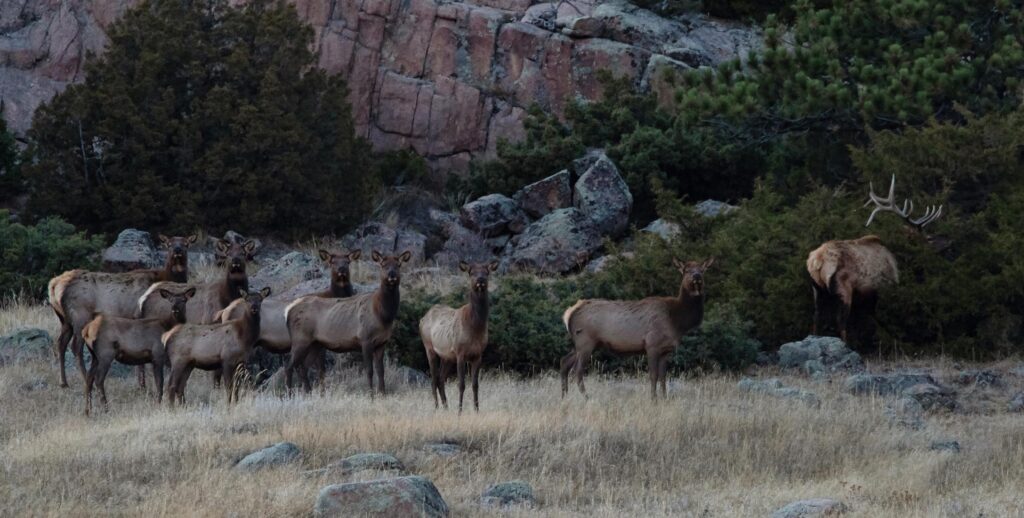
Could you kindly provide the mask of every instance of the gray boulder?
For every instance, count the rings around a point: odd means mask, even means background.
[[[1007,411],[1017,413],[1024,412],[1024,391],[1019,392],[1013,396],[1007,406]]]
[[[479,232],[468,229],[457,223],[450,225],[447,231],[448,236],[438,253],[434,255],[433,260],[438,265],[453,269],[457,267],[460,261],[482,262],[491,259],[494,255],[491,247]]]
[[[728,215],[738,209],[739,207],[720,201],[708,199],[700,202],[694,205],[694,208],[697,213],[708,218],[713,218],[724,215]]]
[[[857,374],[847,377],[844,383],[845,390],[851,394],[860,395],[874,394],[879,395],[901,395],[903,391],[915,385],[926,384],[937,385],[936,380],[930,375],[922,373],[895,373],[893,374]]]
[[[486,237],[491,237],[509,233],[520,233],[526,225],[527,219],[520,207],[513,199],[501,194],[489,194],[463,206],[460,211],[460,222],[469,229],[478,232]]]
[[[885,413],[891,424],[895,426],[912,430],[919,430],[925,427],[924,414],[924,409],[918,401],[910,397],[903,397],[887,403]]]
[[[955,378],[955,382],[961,385],[972,385],[979,388],[1000,388],[1003,384],[1001,373],[986,369],[981,370],[970,370],[959,372]]]
[[[41,329],[31,328],[18,331],[0,338],[0,365],[38,359],[50,358],[52,353],[53,340],[47,332]]]
[[[320,517],[349,517],[353,516],[390,518],[395,517],[440,518],[449,516],[449,508],[434,484],[428,479],[418,476],[401,477],[362,482],[332,485],[322,488],[315,504],[314,515]]]
[[[103,270],[115,272],[123,272],[136,269],[153,268],[161,266],[161,259],[149,233],[135,229],[126,229],[121,232],[112,246],[103,251],[102,258]]]
[[[411,260],[413,264],[421,263],[425,259],[427,238],[422,233],[408,229],[394,229],[381,222],[374,221],[362,224],[340,240],[342,247],[351,251],[361,250],[363,260],[371,260],[373,250],[375,250],[383,254],[399,254],[407,250],[411,252]]]
[[[745,378],[738,382],[737,387],[741,390],[757,393],[765,394],[781,398],[798,400],[812,406],[816,406],[820,405],[820,400],[815,393],[805,390],[797,388],[784,386],[780,380],[776,378],[772,378],[765,380],[757,380]]]
[[[641,230],[645,232],[655,234],[667,241],[679,236],[681,233],[681,229],[679,225],[675,223],[669,222],[660,218],[653,221]]]
[[[488,487],[483,493],[481,497],[481,506],[489,508],[500,508],[514,506],[524,506],[531,507],[536,504],[536,500],[532,486],[526,482],[521,480],[512,481],[495,484]]]
[[[539,218],[555,210],[570,207],[572,203],[572,189],[568,170],[563,170],[551,176],[528,185],[519,190],[513,197],[518,204],[527,215],[534,218]]]
[[[337,462],[332,468],[339,470],[343,474],[350,474],[367,470],[392,471],[405,472],[405,466],[396,458],[390,454],[382,453],[360,453],[343,459]]]
[[[842,503],[834,499],[818,498],[793,502],[773,512],[771,518],[820,518],[836,516],[846,513],[847,507]]]
[[[300,450],[295,444],[288,442],[281,442],[251,453],[240,460],[235,466],[236,469],[247,471],[254,471],[270,467],[278,466],[290,463],[298,460],[300,454]]]
[[[285,290],[302,282],[324,277],[320,260],[305,252],[293,251],[276,260],[267,263],[248,279],[251,286],[255,288],[271,287],[273,294],[284,292]]]
[[[506,266],[513,269],[534,271],[542,273],[559,274],[573,270],[587,263],[590,256],[602,246],[601,236],[593,221],[577,209],[569,208],[554,211],[528,226],[523,234],[517,237],[514,243],[510,243],[506,253]]]
[[[627,229],[633,201],[629,188],[616,166],[606,155],[601,154],[575,184],[575,207],[594,221],[599,233],[606,236],[618,237]]]
[[[778,354],[780,367],[789,368],[800,368],[809,374],[820,374],[844,371],[851,372],[861,372],[864,367],[863,361],[859,354],[849,349],[841,339],[835,337],[809,336],[803,340],[783,344],[780,348]]]
[[[918,401],[925,410],[931,410],[942,409],[951,411],[955,409],[957,405],[956,395],[953,391],[932,383],[920,383],[910,386],[902,391],[902,395],[906,397],[910,397]]]

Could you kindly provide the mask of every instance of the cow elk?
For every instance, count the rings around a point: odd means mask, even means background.
[[[837,331],[844,342],[848,342],[848,329],[850,316],[854,308],[859,308],[864,315],[873,316],[880,289],[899,283],[899,275],[896,259],[876,235],[868,235],[857,239],[828,241],[810,253],[807,259],[806,266],[811,279],[815,306],[812,334],[818,334],[822,329],[822,321],[826,308],[835,306]],[[895,202],[895,175],[893,175],[888,195],[884,198],[875,194],[871,184],[866,207],[873,204],[874,208],[864,226],[869,226],[877,214],[884,212],[894,213],[914,228],[922,232],[925,226],[941,217],[943,206],[928,206],[921,217],[912,219],[913,201],[905,200],[901,208]]]
[[[602,347],[618,354],[647,354],[652,399],[657,397],[657,385],[660,380],[663,397],[667,395],[666,380],[668,362],[684,335],[701,324],[703,318],[705,295],[705,272],[715,261],[711,258],[702,263],[673,260],[673,264],[683,276],[677,297],[648,297],[640,300],[620,301],[597,299],[580,300],[564,312],[563,319],[575,349],[562,359],[560,370],[563,398],[568,389],[568,378],[570,371],[574,370],[580,392],[585,395],[584,374],[592,352]]]
[[[444,387],[446,374],[450,365],[456,365],[459,383],[459,412],[462,412],[465,387],[466,364],[470,366],[472,382],[474,408],[479,411],[479,371],[484,350],[488,343],[488,315],[489,311],[488,282],[490,273],[497,269],[498,261],[479,264],[459,263],[460,270],[469,274],[470,282],[470,302],[456,309],[442,305],[433,305],[419,322],[419,329],[429,364],[435,408],[438,408],[438,394],[443,405],[447,409],[447,400]]]
[[[223,383],[227,391],[228,403],[238,399],[234,390],[235,374],[239,366],[244,366],[260,335],[261,307],[263,300],[270,295],[270,288],[266,287],[256,293],[240,288],[237,293],[243,300],[244,314],[239,318],[222,323],[206,324],[181,324],[164,333],[161,339],[166,351],[171,370],[168,386],[170,404],[183,403],[186,384],[193,369],[220,370],[225,374]]]
[[[383,395],[385,391],[383,363],[384,346],[390,338],[400,304],[400,267],[411,259],[411,253],[406,251],[397,256],[385,256],[374,250],[371,257],[381,268],[380,286],[373,292],[340,299],[311,296],[302,297],[288,305],[285,311],[286,322],[292,342],[292,348],[285,374],[288,390],[292,388],[292,371],[303,363],[312,346],[335,352],[361,352],[369,386],[373,391],[373,377],[376,370],[378,382],[377,389]]]
[[[188,276],[188,248],[198,240],[196,235],[169,238],[160,234],[161,246],[167,250],[167,261],[162,269],[135,270],[130,272],[116,273],[92,272],[78,269],[65,272],[51,279],[48,284],[48,301],[59,321],[61,329],[58,339],[55,343],[55,352],[60,371],[60,387],[68,387],[64,360],[69,343],[78,362],[78,367],[85,379],[86,375],[83,352],[82,331],[97,313],[101,313],[109,317],[134,317],[139,298],[155,283],[163,281],[185,282]]]
[[[172,317],[168,319],[155,318],[139,319],[116,317],[99,314],[83,328],[83,339],[93,358],[85,382],[85,414],[89,416],[91,409],[91,397],[94,384],[98,385],[103,405],[107,406],[107,398],[105,390],[105,380],[110,367],[115,360],[123,364],[143,366],[148,363],[153,365],[154,377],[156,383],[158,403],[162,400],[163,393],[164,369],[168,360],[160,336],[175,325],[185,323],[187,301],[195,295],[196,289],[192,287],[180,293],[173,292],[163,289],[158,290],[159,296],[168,300],[172,307]]]

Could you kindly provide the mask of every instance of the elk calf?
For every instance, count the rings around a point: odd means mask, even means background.
[[[444,388],[445,374],[449,365],[456,364],[459,382],[459,410],[461,414],[465,387],[465,364],[469,364],[471,371],[474,408],[479,411],[478,389],[479,385],[479,372],[483,352],[488,342],[488,331],[487,327],[489,310],[488,281],[490,273],[497,269],[498,262],[470,265],[460,261],[459,268],[470,275],[470,302],[457,309],[441,305],[433,305],[419,322],[419,330],[427,355],[432,383],[432,392],[437,409],[439,393],[442,404],[447,408],[447,400]]]
[[[619,354],[647,354],[652,399],[656,397],[657,382],[661,383],[662,395],[667,396],[666,375],[668,361],[684,334],[702,324],[705,295],[704,274],[714,261],[713,257],[703,263],[691,262],[683,263],[673,258],[673,264],[683,276],[678,297],[650,297],[635,301],[616,301],[600,299],[581,300],[564,312],[563,319],[574,345],[574,350],[562,359],[560,371],[563,397],[567,393],[569,372],[575,369],[579,389],[585,396],[584,375],[587,364],[594,349],[602,347]]]
[[[172,406],[176,400],[183,403],[186,384],[193,369],[197,368],[210,371],[219,369],[225,374],[223,383],[227,391],[229,405],[238,396],[234,394],[234,375],[238,367],[244,364],[251,352],[260,334],[260,312],[263,299],[271,294],[269,286],[257,292],[237,291],[244,300],[245,314],[240,318],[223,323],[209,324],[180,324],[165,333],[161,337],[171,368],[168,386],[169,402]]]
[[[85,388],[85,414],[89,415],[91,411],[91,397],[94,383],[98,385],[102,402],[106,406],[105,380],[110,367],[115,360],[123,364],[143,366],[148,363],[152,363],[157,392],[157,402],[162,401],[163,389],[163,374],[167,359],[161,337],[169,328],[186,321],[186,302],[195,295],[195,288],[191,288],[180,294],[162,289],[158,291],[161,297],[168,300],[172,307],[172,318],[168,320],[159,318],[137,319],[109,316],[101,314],[88,323],[83,330],[83,339],[93,357],[86,379]]]
[[[370,389],[373,390],[373,377],[375,369],[378,376],[378,392],[385,394],[383,362],[384,345],[390,339],[394,322],[397,316],[400,300],[400,267],[412,257],[408,250],[397,256],[385,256],[374,250],[371,257],[381,268],[380,286],[375,292],[339,299],[310,296],[300,298],[290,304],[285,311],[285,318],[292,341],[292,350],[285,374],[287,387],[292,388],[292,371],[303,362],[312,347],[319,347],[334,352],[346,352],[361,351]]]

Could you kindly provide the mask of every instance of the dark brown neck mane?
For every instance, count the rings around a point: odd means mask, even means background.
[[[219,291],[220,304],[221,308],[227,307],[231,302],[237,298],[239,291],[248,291],[249,287],[247,274],[244,271],[240,273],[234,273],[229,268],[225,280],[221,283],[221,287]]]
[[[352,284],[336,275],[332,274],[331,284],[326,291],[321,294],[324,296],[334,298],[346,298],[351,296],[355,293]]]
[[[470,290],[470,299],[468,307],[469,322],[470,330],[475,334],[479,334],[486,330],[489,312],[489,297],[487,291],[479,292],[471,287]]]
[[[250,310],[250,308],[246,303],[245,308],[245,313],[238,324],[242,343],[246,349],[250,349],[254,347],[258,340],[260,332],[260,316],[259,312],[253,314]]]
[[[701,324],[703,318],[704,300],[705,298],[703,293],[699,296],[693,296],[686,288],[685,279],[680,287],[678,296],[669,300],[669,309],[671,320],[674,324],[680,336]]]
[[[388,286],[385,279],[382,277],[380,286],[374,295],[373,308],[381,323],[387,326],[391,325],[397,316],[400,300],[400,296],[399,285],[392,286]]]

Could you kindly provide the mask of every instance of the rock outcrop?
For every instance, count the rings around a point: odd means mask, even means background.
[[[407,517],[440,518],[449,516],[449,509],[435,485],[428,479],[418,476],[409,476],[362,482],[332,485],[322,488],[315,504],[314,515],[318,517],[347,517],[351,516],[372,517]]]

